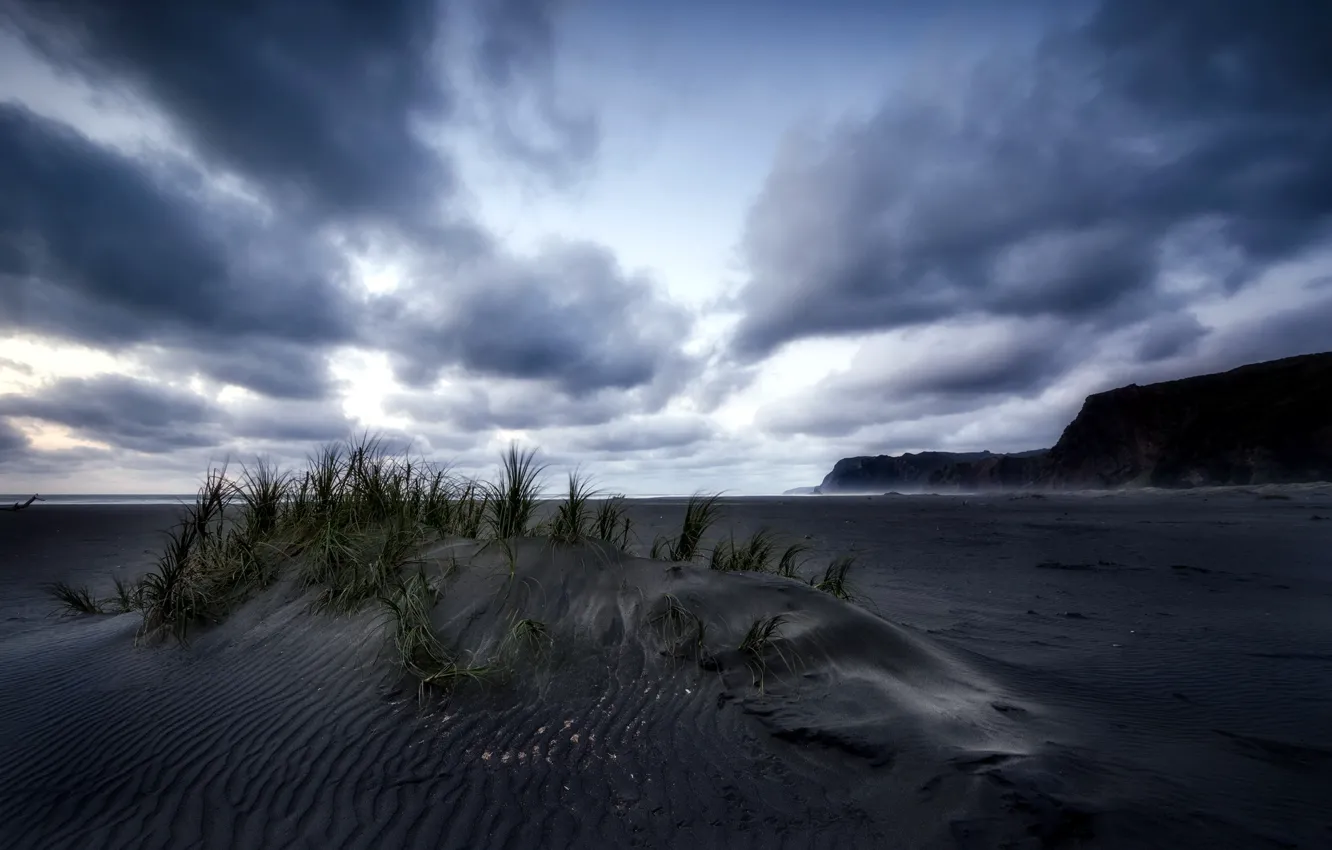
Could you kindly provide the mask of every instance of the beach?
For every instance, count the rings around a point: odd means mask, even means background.
[[[569,642],[528,680],[420,701],[385,655],[382,616],[313,613],[297,594],[268,594],[182,645],[135,645],[140,615],[61,616],[43,585],[61,579],[109,594],[113,576],[135,580],[150,568],[179,509],[160,505],[49,505],[0,516],[0,847],[1159,847],[1332,847],[1332,485],[1159,492],[725,499],[717,534],[744,536],[764,526],[811,547],[814,562],[853,553],[854,606],[826,596],[812,602],[777,577],[673,574],[679,592],[711,597],[721,620],[752,598],[792,599],[793,611],[810,610],[823,651],[803,668],[756,688],[695,664],[676,664],[623,635],[621,619]],[[683,501],[629,500],[643,555],[654,536],[679,526]],[[624,589],[562,580],[567,569],[554,562],[537,584],[549,610],[576,611],[581,596]],[[624,563],[625,576],[652,576],[653,563]]]

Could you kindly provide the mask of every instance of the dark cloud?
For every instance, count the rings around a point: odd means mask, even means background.
[[[1083,27],[1049,36],[1026,64],[983,63],[956,99],[895,97],[868,120],[845,122],[823,135],[808,133],[788,145],[751,212],[744,244],[753,277],[737,299],[743,315],[731,351],[748,363],[795,339],[889,331],[899,345],[884,348],[871,338],[848,372],[760,410],[758,424],[769,433],[874,439],[876,450],[1033,448],[1026,440],[1059,430],[1083,395],[1125,384],[1182,377],[1324,348],[1332,316],[1313,283],[1301,292],[1285,286],[1251,318],[1234,315],[1252,294],[1238,291],[1292,271],[1282,264],[1320,250],[1332,223],[1332,86],[1332,60],[1325,47],[1332,16],[1308,3],[1158,3],[1106,0]],[[977,338],[955,337],[931,346],[929,335],[960,320],[971,324]],[[1220,323],[1214,329],[1198,319],[1205,302]]]
[[[545,428],[596,426],[638,411],[652,412],[660,407],[658,400],[639,392],[627,393],[604,389],[575,399],[539,381],[501,380],[471,383],[451,381],[428,393],[403,393],[390,396],[383,404],[389,414],[405,414],[417,421],[437,427],[447,426],[456,431],[477,432],[497,429],[523,431]]]
[[[24,433],[6,419],[0,419],[0,465],[17,459],[28,451],[29,445],[28,439]]]
[[[1105,68],[1110,83],[1140,103],[1160,110],[1167,117],[1176,118],[1182,106],[1193,113],[1228,120],[1252,121],[1252,110],[1269,115],[1284,114],[1304,121],[1308,110],[1327,105],[1332,74],[1332,56],[1326,48],[1332,36],[1332,15],[1322,0],[1185,0],[1168,4],[1146,0],[1112,0],[1102,3],[1086,31],[1089,40],[1114,56]]]
[[[106,3],[95,0],[9,0],[13,21],[32,45],[54,63],[100,82],[119,80],[144,93],[165,110],[193,148],[212,163],[245,174],[286,206],[316,215],[363,220],[421,221],[429,217],[440,194],[453,188],[452,168],[419,138],[417,122],[447,117],[453,98],[434,54],[442,4],[430,0],[392,0],[370,4],[350,0],[236,5],[227,1]]]
[[[275,405],[265,400],[256,400],[235,405],[228,409],[226,432],[233,437],[275,442],[297,443],[307,446],[351,438],[356,426],[336,402],[298,402]]]
[[[1325,293],[1309,302],[1260,316],[1240,320],[1224,330],[1215,332],[1199,346],[1197,352],[1183,359],[1184,372],[1178,359],[1165,366],[1175,372],[1166,378],[1228,370],[1242,365],[1304,354],[1332,351],[1332,293]]]
[[[301,211],[318,219],[394,225],[437,239],[440,205],[455,194],[460,183],[452,159],[426,140],[429,128],[457,119],[458,95],[441,52],[441,37],[457,26],[464,4],[439,0],[391,0],[369,4],[356,0],[255,4],[242,8],[223,0],[107,4],[96,0],[8,0],[9,20],[30,45],[49,60],[100,84],[118,80],[161,106],[191,145],[212,164],[245,175],[289,212]],[[595,117],[560,108],[553,90],[554,4],[543,0],[488,0],[478,4],[472,57],[493,103],[491,129],[505,151],[557,172],[594,155],[598,136]],[[536,114],[520,127],[508,106],[521,98]]]
[[[533,69],[548,72],[553,58],[553,23],[551,15],[558,3],[554,0],[491,0],[479,5],[482,27],[476,50],[476,63],[483,77],[493,86],[503,89],[521,85]]]
[[[476,49],[476,62],[482,81],[498,95],[487,102],[493,107],[487,118],[490,130],[500,147],[510,157],[530,163],[548,175],[562,179],[570,177],[595,156],[599,143],[599,125],[593,113],[569,109],[559,102],[553,87],[554,43],[554,13],[561,4],[558,0],[485,0],[479,5],[481,32]],[[529,120],[523,121],[524,106],[529,114]]]
[[[408,293],[379,305],[383,344],[393,352],[397,378],[414,387],[430,386],[448,366],[458,366],[474,374],[545,381],[568,396],[583,399],[600,390],[630,390],[662,380],[679,385],[694,367],[679,351],[690,329],[691,316],[660,294],[649,280],[625,274],[611,254],[599,246],[577,243],[554,244],[529,261],[496,255],[457,270],[448,280],[421,280]]]
[[[1208,331],[1192,313],[1165,314],[1148,322],[1139,334],[1135,354],[1135,360],[1145,363],[1151,363],[1187,354],[1196,349],[1199,342],[1206,337]]]
[[[1276,262],[1296,256],[1328,232],[1332,197],[1332,52],[1327,51],[1332,16],[1315,1],[1154,3],[1147,0],[1107,0],[1085,28],[1049,37],[1027,64],[982,64],[955,102],[939,96],[893,98],[869,120],[844,122],[822,136],[807,133],[787,145],[750,214],[743,246],[752,277],[737,299],[743,314],[732,348],[742,361],[760,358],[791,339],[907,327],[961,315],[1057,316],[1106,328],[1126,326],[1156,311],[1179,309],[1181,299],[1160,286],[1160,258],[1181,235],[1207,225],[1233,270],[1218,286],[1240,286]]]
[[[0,324],[110,348],[145,342],[168,348],[171,369],[195,371],[279,398],[320,398],[330,390],[326,353],[339,344],[379,345],[394,352],[399,375],[413,385],[427,384],[451,364],[483,374],[545,379],[576,396],[603,388],[633,388],[687,368],[678,350],[688,333],[690,317],[659,294],[650,281],[625,274],[606,250],[587,244],[560,244],[525,262],[502,254],[477,230],[470,242],[474,254],[419,286],[377,300],[380,323],[371,323],[346,288],[344,263],[319,237],[261,216],[258,210],[202,189],[202,175],[183,181],[189,167],[153,168],[16,105],[0,105],[0,180],[9,188],[0,199],[0,296],[8,306]]]
[[[636,417],[619,420],[574,436],[567,441],[568,448],[581,452],[608,454],[632,454],[693,447],[714,437],[717,433],[710,422],[699,417],[662,415],[657,417]]]
[[[557,245],[530,259],[514,258],[452,202],[458,188],[447,153],[424,141],[423,126],[458,120],[456,97],[439,53],[440,35],[459,5],[423,0],[398,0],[372,6],[341,0],[244,8],[218,2],[111,5],[81,0],[49,3],[8,0],[3,19],[45,59],[86,78],[95,87],[122,84],[160,108],[200,163],[155,153],[138,159],[100,145],[71,129],[12,104],[0,107],[0,275],[8,325],[112,349],[139,343],[166,349],[170,374],[198,373],[277,398],[318,399],[331,392],[327,355],[345,344],[389,350],[400,378],[422,387],[453,366],[484,375],[543,380],[567,395],[681,384],[691,366],[679,352],[692,318],[658,295],[650,282],[624,273],[606,250],[585,244]],[[475,4],[477,31],[468,53],[482,85],[477,113],[499,121],[515,155],[550,166],[586,161],[595,151],[596,121],[559,108],[554,86],[554,4],[529,0]],[[348,294],[346,260],[338,248],[386,250],[396,261],[432,270],[429,279],[364,305]],[[217,175],[239,176],[259,201],[242,202],[211,187]],[[536,123],[508,123],[510,105],[536,108]]]
[[[13,482],[13,490],[30,492],[37,490],[44,492],[78,492],[75,488],[87,485],[86,478],[88,471],[98,466],[117,470],[118,453],[107,449],[84,446],[75,446],[61,449],[39,450],[29,445],[7,455],[0,451],[0,463],[5,469],[7,482]],[[22,479],[39,476],[56,486],[25,486]],[[164,456],[160,455],[152,457],[153,464],[159,469]],[[54,483],[62,480],[69,483],[63,485]],[[0,430],[5,426],[0,420]]]
[[[0,198],[0,240],[6,247],[0,272],[7,309],[4,320],[44,331],[69,332],[93,343],[124,343],[164,332],[277,335],[311,343],[346,338],[350,334],[347,301],[328,279],[339,267],[297,234],[259,217],[256,211],[184,184],[166,169],[154,170],[65,126],[11,103],[0,105],[0,182],[7,188]]]
[[[270,339],[250,338],[218,341],[217,345],[200,349],[163,349],[140,355],[158,374],[187,376],[199,374],[221,383],[242,387],[273,399],[306,401],[325,399],[337,388],[330,372],[326,351],[320,348]],[[195,345],[205,341],[196,338]]]
[[[11,103],[0,108],[0,237],[0,298],[7,308],[0,315],[0,325],[114,349],[138,343],[152,343],[186,351],[185,358],[216,378],[278,395],[322,392],[322,349],[353,338],[353,303],[340,282],[342,267],[324,247],[301,232],[262,218],[255,209],[202,190],[202,177],[183,166],[154,168],[92,141],[68,127]]]
[[[65,378],[30,393],[0,395],[0,416],[33,418],[66,426],[79,436],[146,453],[162,453],[184,448],[204,447],[215,444],[219,438],[216,425],[222,415],[214,406],[196,394],[119,375],[105,375],[94,378]]]
[[[1024,396],[1037,392],[1065,373],[1070,358],[1065,355],[1079,332],[1075,327],[1046,322],[1015,325],[1008,327],[971,329],[963,327],[932,340],[909,337],[906,342],[912,349],[909,355],[899,360],[895,368],[878,382],[879,391],[903,398],[911,398],[919,395],[964,396],[995,394]]]
[[[89,378],[63,378],[27,392],[0,395],[0,416],[31,418],[64,426],[80,437],[121,449],[157,455],[207,448],[217,453],[231,440],[238,439],[274,444],[297,443],[306,448],[311,444],[346,438],[352,434],[355,426],[336,403],[324,401],[277,402],[267,399],[252,399],[224,406],[187,389],[121,375],[107,374]]]

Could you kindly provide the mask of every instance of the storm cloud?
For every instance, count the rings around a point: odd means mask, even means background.
[[[27,451],[29,447],[29,442],[25,434],[12,424],[4,419],[0,419],[0,464],[16,459]]]
[[[453,96],[437,67],[434,49],[442,18],[440,4],[427,0],[395,0],[372,4],[344,0],[316,3],[254,4],[241,8],[223,0],[110,4],[89,0],[64,0],[54,3],[7,0],[11,20],[28,42],[57,66],[90,78],[111,78],[144,93],[170,116],[175,127],[208,163],[244,174],[285,207],[319,218],[401,222],[426,219],[440,194],[452,190],[452,168],[420,139],[413,122],[447,118]]]
[[[0,294],[7,308],[0,316],[0,325],[111,347],[133,343],[245,337],[318,346],[352,339],[352,301],[340,283],[341,263],[310,235],[263,218],[245,204],[207,191],[201,175],[176,160],[155,167],[92,141],[79,132],[15,104],[0,104],[0,217]]]
[[[567,441],[569,448],[576,451],[616,455],[691,448],[716,436],[716,429],[705,419],[693,416],[668,415],[656,417],[631,417],[611,422],[602,427],[571,436]]]
[[[479,4],[480,31],[474,61],[485,84],[498,96],[486,100],[488,128],[502,150],[510,157],[529,164],[562,183],[586,168],[597,153],[600,133],[597,117],[589,111],[575,109],[561,103],[552,81],[554,60],[554,14],[561,0],[487,0]]]
[[[78,436],[115,446],[147,453],[169,452],[177,449],[213,446],[220,440],[219,424],[223,417],[220,411],[196,393],[148,383],[128,376],[109,375],[90,379],[63,379],[30,393],[0,395],[0,416],[31,418],[67,427]]]
[[[740,360],[754,360],[795,339],[889,330],[960,316],[1056,317],[1114,328],[1185,305],[1163,282],[1162,259],[1177,240],[1211,236],[1218,287],[1242,288],[1275,263],[1298,256],[1327,234],[1332,205],[1332,64],[1332,17],[1314,0],[1155,3],[1135,0],[1106,0],[1085,27],[1048,36],[1028,60],[981,63],[954,99],[892,95],[872,117],[796,134],[789,140],[750,213],[742,248],[752,275],[736,300],[742,317],[731,347]]]
[[[103,480],[201,469],[203,459],[262,451],[297,461],[312,445],[371,430],[480,471],[515,436],[576,467],[586,457],[653,492],[732,489],[731,480],[792,487],[845,454],[927,449],[1026,449],[1049,443],[1088,393],[1326,348],[1332,320],[1332,50],[1332,15],[1316,0],[1097,0],[1079,8],[1038,0],[994,11],[993,3],[867,4],[675,4],[667,19],[637,4],[577,5],[551,0],[339,0],[264,4],[0,0],[0,337],[0,463],[75,486],[86,469]],[[960,37],[930,42],[929,29],[947,17]]]
[[[78,438],[143,453],[170,454],[185,449],[225,449],[237,439],[270,445],[295,442],[304,451],[311,445],[345,439],[354,432],[354,424],[335,403],[320,401],[275,402],[260,397],[221,404],[189,389],[125,375],[107,374],[86,378],[62,378],[25,392],[0,395],[0,417],[35,420],[65,428]],[[6,418],[0,420],[11,433],[18,433]]]
[[[630,390],[660,378],[682,380],[690,367],[679,346],[690,330],[691,316],[662,296],[649,279],[625,273],[607,250],[592,244],[555,243],[530,260],[497,255],[469,264],[441,282],[423,278],[405,295],[381,305],[380,323],[387,348],[393,353],[398,378],[411,387],[430,386],[448,366],[459,366],[476,375],[543,380],[571,397],[581,398],[602,389]]]
[[[430,140],[431,130],[454,118],[456,94],[440,52],[446,30],[471,7],[477,31],[469,49],[479,78],[499,109],[519,95],[537,104],[540,127],[504,125],[504,136],[515,147],[529,134],[544,140],[513,154],[553,169],[559,160],[587,162],[596,148],[596,121],[558,108],[553,90],[552,4],[528,0],[477,5],[400,0],[379,6],[343,2],[239,11],[229,3],[143,4],[124,9],[73,0],[56,4],[8,2],[6,20],[36,52],[66,72],[131,88],[163,111],[192,154],[119,151],[17,104],[0,104],[0,180],[13,189],[0,200],[0,296],[11,307],[0,320],[11,328],[107,348],[141,345],[146,361],[167,372],[195,373],[278,398],[319,399],[333,390],[327,359],[339,346],[390,351],[400,379],[422,387],[453,366],[490,376],[540,380],[575,398],[603,388],[629,389],[665,379],[682,381],[686,368],[679,348],[691,319],[643,278],[622,272],[611,252],[594,245],[554,241],[536,258],[509,254],[457,199],[459,184],[450,152]],[[399,291],[373,297],[355,294],[345,253],[346,248],[383,247],[422,272]],[[216,189],[215,173],[236,175],[248,185],[248,198]]]

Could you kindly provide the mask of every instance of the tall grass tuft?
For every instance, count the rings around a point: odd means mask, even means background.
[[[661,612],[653,616],[650,621],[660,629],[663,641],[667,646],[669,655],[676,658],[692,657],[704,664],[709,662],[710,656],[705,645],[706,630],[704,621],[692,611],[684,606],[675,594],[667,594],[664,598],[665,603]]]
[[[512,660],[525,652],[539,655],[550,649],[554,644],[545,623],[531,618],[511,619],[510,627],[500,645],[500,658]]]
[[[203,618],[212,606],[210,597],[199,568],[201,550],[207,537],[200,533],[198,519],[192,509],[186,519],[168,534],[168,544],[154,569],[143,578],[138,591],[144,620],[139,633],[142,640],[169,635],[184,643],[189,627]]]
[[[526,536],[531,532],[540,492],[540,483],[544,467],[535,463],[535,449],[519,450],[517,443],[512,443],[503,456],[498,481],[488,487],[488,513],[486,517],[486,524],[493,538],[502,539]]]
[[[481,680],[492,672],[491,667],[463,665],[444,645],[431,626],[431,614],[440,597],[439,590],[430,580],[421,567],[401,579],[381,600],[393,624],[394,644],[400,666],[419,682],[420,695],[423,699],[429,689],[447,690],[463,680]]]
[[[788,546],[780,558],[776,573],[784,578],[798,579],[802,556],[811,551],[811,546],[802,542],[797,542]]]
[[[278,469],[273,463],[260,459],[254,466],[243,468],[242,477],[234,489],[241,503],[244,533],[250,539],[259,540],[273,537],[278,530],[283,511],[291,495],[292,483],[291,475]]]
[[[786,621],[786,615],[779,614],[770,617],[756,619],[742,639],[737,649],[745,657],[747,666],[753,677],[754,684],[763,689],[769,668],[767,656],[770,651],[776,651],[789,668],[789,662],[776,643],[780,636],[779,631]]]
[[[625,507],[623,496],[613,496],[598,502],[593,522],[595,538],[609,542],[622,551],[628,551],[632,537],[632,522]]]
[[[225,532],[225,522],[227,509],[231,506],[235,494],[234,485],[226,477],[226,466],[209,471],[202,486],[198,492],[194,503],[187,511],[184,521],[193,527],[194,538],[203,547],[212,546],[220,543]]]
[[[480,537],[485,525],[485,519],[490,510],[490,494],[487,486],[475,481],[466,481],[457,492],[453,510],[453,533],[460,537],[475,539]]]
[[[140,639],[170,635],[184,643],[189,627],[201,621],[218,617],[223,613],[227,574],[218,574],[218,564],[223,563],[227,530],[227,512],[235,496],[234,484],[227,479],[225,467],[210,470],[192,505],[187,505],[182,522],[168,534],[168,543],[154,570],[149,572],[140,583],[138,597],[144,620],[140,630]]]
[[[811,586],[846,601],[854,601],[856,597],[847,579],[848,572],[856,560],[854,555],[838,556],[827,566],[822,575],[814,577],[810,581]]]
[[[766,529],[759,529],[743,544],[738,544],[733,537],[720,542],[713,548],[709,564],[710,569],[727,572],[772,572],[776,546],[774,535]]]
[[[86,586],[75,586],[62,581],[57,581],[47,586],[47,592],[61,604],[64,613],[68,614],[87,615],[105,613],[104,608]]]
[[[659,537],[654,541],[651,551],[651,557],[678,562],[692,561],[697,557],[703,537],[720,517],[719,494],[706,497],[696,493],[687,503],[680,534],[674,538]]]
[[[595,528],[595,517],[590,508],[588,503],[596,494],[587,478],[575,471],[568,474],[568,487],[566,499],[556,505],[556,512],[550,524],[550,536],[557,541],[569,544],[577,544],[593,535]]]
[[[109,603],[116,613],[127,613],[140,609],[142,604],[140,596],[140,586],[113,576],[114,594]]]

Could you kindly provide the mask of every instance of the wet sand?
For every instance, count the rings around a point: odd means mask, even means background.
[[[661,579],[658,566],[626,560],[615,580],[569,579],[577,570],[547,558],[532,579],[549,614],[581,623],[574,645],[524,682],[456,695],[423,711],[389,662],[375,614],[346,619],[310,614],[294,596],[268,595],[183,648],[133,646],[138,615],[60,618],[40,586],[60,578],[109,592],[112,575],[136,579],[154,559],[171,508],[43,505],[0,517],[0,847],[848,847],[1332,847],[1332,486],[1275,489],[1030,497],[793,497],[728,501],[722,530],[744,535],[763,525],[815,546],[817,564],[836,554],[858,554],[852,578],[870,616],[777,578],[684,573]],[[632,635],[627,586],[694,599],[723,633],[766,604],[808,612],[809,627],[792,641],[810,660],[792,680],[757,690],[731,673],[668,662]],[[643,544],[678,524],[682,502],[633,502]]]

